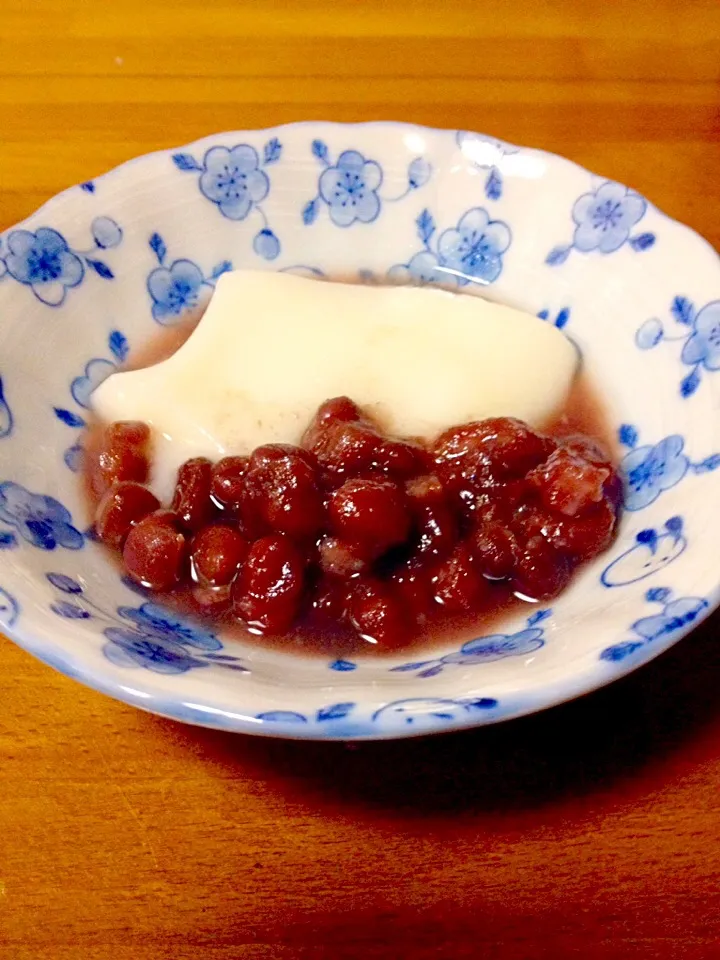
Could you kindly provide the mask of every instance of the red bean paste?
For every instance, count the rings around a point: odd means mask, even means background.
[[[507,416],[452,426],[431,443],[388,436],[348,396],[330,399],[321,405],[298,446],[277,443],[260,446],[249,456],[228,456],[214,463],[204,458],[193,458],[180,467],[172,502],[161,504],[147,485],[151,470],[151,432],[143,422],[120,422],[99,428],[88,447],[86,478],[98,538],[117,554],[129,578],[185,611],[263,638],[263,642],[345,655],[355,652],[392,652],[451,635],[479,635],[492,620],[523,600],[549,602],[566,588],[576,568],[607,548],[616,533],[622,488],[609,451],[603,446],[601,418],[581,380],[568,401],[567,412],[541,433]]]

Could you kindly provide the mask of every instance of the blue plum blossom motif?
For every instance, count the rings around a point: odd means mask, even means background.
[[[84,409],[90,409],[90,396],[95,389],[117,369],[116,364],[106,358],[94,358],[86,364],[82,375],[73,379],[70,389],[71,394],[76,403]]]
[[[222,260],[207,277],[196,263],[188,259],[177,259],[168,264],[166,244],[157,232],[150,237],[149,245],[158,260],[159,266],[150,272],[146,284],[152,303],[152,316],[161,325],[172,325],[186,313],[195,309],[204,301],[217,280],[224,273],[232,270],[232,262]]]
[[[71,620],[99,621],[104,624],[103,633],[106,640],[103,650],[105,657],[117,666],[128,668],[144,668],[161,674],[182,674],[192,669],[215,666],[243,673],[248,673],[237,657],[223,652],[223,645],[213,632],[154,602],[144,602],[139,607],[121,606],[113,613],[109,613],[85,595],[85,586],[78,580],[63,573],[51,572],[45,575],[61,597],[49,607],[57,616]]]
[[[696,392],[700,384],[703,370],[712,373],[720,369],[720,300],[711,301],[698,310],[689,298],[676,295],[671,304],[670,313],[677,325],[677,334],[667,334],[661,321],[656,318],[648,319],[637,331],[635,337],[636,346],[644,350],[654,349],[660,342],[683,342],[680,361],[690,368],[690,372],[680,381],[679,391],[682,398],[688,398]]]
[[[271,184],[265,169],[279,160],[282,153],[282,145],[276,136],[266,143],[261,158],[256,149],[248,144],[240,144],[233,147],[219,146],[211,147],[205,152],[202,162],[198,162],[190,153],[180,153],[173,155],[173,161],[178,169],[184,172],[199,172],[198,187],[203,196],[216,205],[223,216],[234,221],[245,221],[252,212],[257,212],[262,219],[263,227],[253,240],[253,248],[256,254],[268,260],[276,259],[280,251],[280,241],[270,229],[261,205],[270,192]]]
[[[34,232],[24,229],[11,231],[5,238],[6,251],[0,257],[0,280],[9,277],[30,288],[38,300],[48,306],[57,307],[64,303],[68,291],[82,283],[89,269],[104,279],[113,280],[114,274],[105,262],[96,258],[94,251],[109,249],[120,244],[123,234],[122,230],[116,222],[108,217],[98,217],[90,224],[94,247],[89,251],[80,251],[72,249],[63,235],[53,228],[41,227]]]
[[[629,425],[622,425],[618,433],[620,443],[630,448],[630,452],[625,455],[619,467],[625,490],[624,508],[629,511],[641,510],[657,500],[662,493],[678,484],[689,471],[698,474],[712,471],[720,467],[720,454],[714,454],[698,462],[692,462],[684,451],[684,438],[679,435],[668,436],[656,444],[638,446],[638,431]]]
[[[167,676],[182,675],[197,668],[218,667],[245,674],[249,672],[239,658],[224,652],[220,640],[212,631],[152,601],[144,601],[138,606],[121,606],[109,612],[86,595],[86,582],[81,578],[52,570],[44,575],[57,594],[57,600],[49,605],[55,616],[91,627],[83,636],[90,637],[98,623],[104,639],[103,654],[113,664],[123,669],[144,669]],[[491,697],[477,695],[460,699],[417,697],[388,703],[372,715],[373,728],[388,732],[410,726],[417,732],[470,723],[480,715],[489,713],[498,707],[498,701]],[[367,721],[354,718],[359,705],[355,701],[344,700],[330,703],[306,713],[292,709],[293,705],[257,714],[256,720],[286,725],[322,724],[331,736],[339,738],[368,732]],[[12,598],[0,589],[0,622],[6,624],[19,614],[19,609]],[[208,713],[185,704],[188,709],[176,714],[180,719],[207,720]],[[531,628],[549,615],[549,611],[538,611],[527,620]],[[340,660],[329,667],[343,671],[356,669],[357,664]]]
[[[468,282],[468,278],[488,284],[494,282],[500,275],[502,268],[502,254],[510,247],[511,236],[509,227],[503,221],[491,221],[488,212],[482,208],[475,208],[466,213],[459,221],[456,228],[446,230],[440,237],[438,243],[438,252],[440,260],[445,268],[455,271],[462,281]]]
[[[49,496],[32,493],[19,484],[12,481],[0,482],[0,520],[15,530],[25,540],[32,545],[44,550],[53,550],[58,546],[73,550],[81,548],[84,542],[82,533],[73,526],[71,514],[60,502]]]
[[[401,264],[391,267],[388,272],[388,276],[401,282],[411,282],[421,285],[433,283],[442,284],[456,284],[460,282],[460,278],[455,275],[445,271],[444,266],[437,255],[432,250],[428,249],[413,255],[407,264]]]
[[[626,490],[625,509],[630,510],[639,510],[653,503],[662,492],[673,487],[683,479],[689,467],[689,461],[684,452],[684,439],[677,434],[665,438],[657,444],[637,447],[624,457],[621,466],[621,471],[625,480]]]
[[[194,262],[186,259],[177,259],[169,267],[159,267],[150,274],[147,281],[147,288],[153,303],[152,308],[153,317],[158,323],[165,324],[198,306],[205,279],[201,270]]]
[[[199,180],[200,190],[208,199],[217,204],[220,211],[227,218],[233,220],[242,220],[246,218],[252,207],[266,198],[270,188],[269,178],[260,168],[260,159],[256,150],[251,146],[245,144],[230,148],[220,146],[209,149],[205,154],[203,162],[203,171]]]
[[[109,661],[120,667],[142,667],[161,674],[181,674],[195,668],[207,667],[207,663],[196,658],[189,654],[183,645],[169,638],[122,627],[109,627],[103,632],[109,641],[102,650]]]
[[[457,666],[466,667],[495,661],[514,656],[528,656],[545,645],[544,627],[536,625],[551,615],[552,611],[548,609],[535,612],[528,619],[526,628],[513,634],[497,634],[474,639],[463,644],[458,651],[430,660],[408,663],[390,668],[390,672],[414,673],[417,678],[429,678],[439,675],[446,667]]]
[[[698,312],[693,324],[693,332],[683,348],[682,355],[682,361],[687,364],[702,364],[708,372],[720,369],[720,299],[709,303]]]
[[[504,187],[502,172],[505,157],[519,153],[519,148],[494,138],[477,133],[462,131],[457,131],[456,140],[464,156],[471,161],[477,169],[487,172],[484,187],[486,197],[490,200],[497,200],[501,198]]]
[[[632,228],[646,215],[648,204],[643,197],[623,185],[610,181],[605,181],[598,188],[580,196],[573,206],[572,215],[575,227],[572,243],[555,247],[548,255],[545,262],[552,267],[564,263],[573,249],[585,253],[596,251],[602,254],[611,254],[627,243],[636,251],[646,250],[654,245],[656,237],[653,233],[642,233],[631,236]]]
[[[629,238],[631,229],[645,214],[648,204],[642,197],[619,184],[606,182],[596,191],[584,195],[577,200],[572,212],[573,221],[577,224],[574,236],[574,245],[579,251],[586,252],[597,250],[602,253],[612,253],[621,247]]]
[[[85,272],[82,260],[70,249],[64,237],[54,229],[40,227],[35,233],[25,230],[12,231],[7,240],[8,252],[5,257],[5,263],[9,274],[20,283],[30,286],[36,297],[42,302],[51,306],[58,306],[64,302],[67,289],[77,286],[82,282]]]
[[[663,608],[661,613],[639,619],[631,625],[632,638],[606,648],[600,653],[600,659],[610,662],[617,662],[622,660],[656,640],[684,634],[709,611],[709,604],[706,599],[698,597],[689,597],[673,600],[671,590],[667,588],[653,588],[647,591],[645,598],[648,603],[659,603]]]
[[[383,177],[382,168],[374,161],[368,160],[357,150],[345,150],[339,157],[335,166],[328,166],[321,175],[319,181],[319,195],[328,206],[331,219],[337,226],[346,227],[357,221],[369,223],[375,220],[379,215],[381,204],[377,191],[382,183]]]
[[[213,665],[242,673],[248,672],[235,656],[217,652],[223,649],[222,644],[214,633],[156,604],[150,602],[142,604],[139,608],[119,607],[117,611],[118,618],[113,618],[119,625],[105,628],[104,634],[108,641],[103,650],[106,657],[118,666],[129,667],[141,667],[164,674],[177,674]],[[130,622],[132,626],[127,626],[119,618]]]
[[[88,361],[80,375],[75,377],[70,384],[70,394],[74,402],[85,411],[91,408],[91,394],[109,376],[116,370],[118,365],[126,360],[129,353],[129,345],[126,337],[120,330],[112,330],[108,337],[108,351],[112,359],[97,357]],[[85,418],[73,410],[62,407],[53,407],[55,416],[68,427],[80,429],[86,426]],[[64,463],[74,472],[78,472],[82,469],[83,451],[81,444],[73,443],[63,454]]]
[[[125,619],[131,621],[141,632],[166,638],[190,647],[207,652],[215,652],[222,649],[222,645],[215,634],[183,618],[171,611],[155,603],[147,602],[138,608],[122,607],[118,608],[118,614]]]
[[[438,236],[434,219],[427,209],[423,210],[416,220],[417,233],[426,248],[411,257],[407,263],[394,265],[388,272],[389,279],[399,282],[412,282],[421,284],[434,283],[456,286],[464,286],[472,282],[487,285],[498,279],[503,269],[503,256],[510,247],[512,236],[509,226],[503,221],[491,219],[486,209],[477,207],[467,211],[460,219],[455,227],[447,229]]]
[[[348,227],[356,223],[372,223],[380,216],[382,202],[396,202],[426,184],[432,175],[431,165],[422,155],[410,161],[407,170],[406,186],[397,197],[381,197],[379,192],[385,178],[380,164],[352,148],[340,153],[336,161],[332,162],[329,149],[322,140],[314,140],[311,145],[311,153],[324,168],[318,179],[318,191],[315,197],[306,203],[301,212],[302,219],[305,225],[311,225],[317,218],[322,204],[326,205],[331,220],[337,227]]]

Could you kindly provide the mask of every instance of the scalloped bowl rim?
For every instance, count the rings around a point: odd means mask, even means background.
[[[705,620],[720,604],[720,570],[717,587],[707,598],[707,606],[692,623],[672,634],[645,646],[641,653],[630,661],[624,660],[612,665],[612,672],[603,673],[591,667],[545,686],[539,695],[515,703],[507,699],[500,709],[463,722],[454,721],[434,730],[405,729],[389,731],[378,729],[360,733],[334,735],[314,724],[289,726],[261,721],[253,717],[175,699],[161,697],[143,690],[142,675],[135,674],[130,685],[110,681],[84,665],[48,637],[23,624],[3,625],[2,630],[13,641],[41,661],[86,686],[155,715],[224,731],[301,740],[379,740],[415,737],[475,728],[529,715],[564,703],[603,687],[643,666],[673,646]],[[307,120],[260,128],[212,133],[180,146],[155,150],[129,159],[103,173],[90,177],[93,182],[122,178],[150,159],[201,148],[219,138],[234,139],[261,134],[276,135],[288,130],[304,127],[347,129],[397,128],[434,135],[453,132],[453,128],[440,128],[389,120],[348,123],[320,120]],[[4,228],[3,233],[27,227],[41,215],[61,207],[78,187],[72,185],[51,197],[19,223]],[[713,247],[701,234],[654,206],[653,210],[682,235],[686,244],[701,246],[717,256]],[[593,175],[587,168],[559,154],[533,147],[521,147],[544,157],[551,166],[566,166]]]

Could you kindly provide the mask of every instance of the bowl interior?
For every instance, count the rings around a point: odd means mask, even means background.
[[[477,724],[532,711],[607,682],[660,652],[706,614],[718,601],[716,550],[720,521],[715,506],[719,489],[720,271],[716,254],[695,234],[664,216],[632,190],[599,178],[560,158],[473,134],[389,124],[344,125],[305,123],[270,130],[222,134],[177,150],[143,157],[60,195],[0,240],[0,625],[24,646],[59,669],[115,696],[180,719],[260,733],[317,737],[396,736]],[[247,644],[185,621],[132,590],[88,536],[77,476],[81,455],[78,444],[92,389],[159,329],[177,322],[208,298],[221,272],[243,266],[364,282],[440,282],[519,307],[561,327],[580,347],[589,376],[598,387],[618,440],[628,503],[618,540],[607,555],[590,564],[557,602],[511,617],[497,634],[387,659],[299,657]]]

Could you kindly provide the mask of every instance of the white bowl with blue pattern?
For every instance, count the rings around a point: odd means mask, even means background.
[[[24,223],[0,236],[0,627],[20,645],[64,673],[119,699],[179,720],[250,733],[311,738],[385,738],[469,727],[527,714],[601,686],[654,657],[683,636],[718,603],[720,523],[720,269],[717,254],[696,234],[665,216],[634,191],[596,177],[565,159],[474,134],[387,123],[352,125],[305,123],[268,130],[220,134],[178,150],[147,155],[57,196]],[[245,644],[187,622],[133,591],[84,530],[77,472],[82,454],[78,444],[93,388],[149,338],[208,297],[220,273],[239,266],[377,281],[456,279],[458,288],[478,290],[564,328],[580,346],[591,377],[600,385],[621,445],[627,505],[618,540],[607,555],[588,566],[552,607],[517,615],[499,633],[387,660],[336,660],[288,655]]]

